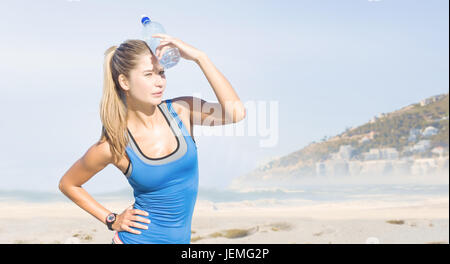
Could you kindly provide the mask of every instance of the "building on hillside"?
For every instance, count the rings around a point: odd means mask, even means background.
[[[409,149],[411,152],[424,152],[428,149],[429,149],[431,142],[430,140],[421,140]]]
[[[399,158],[399,154],[397,150],[394,148],[380,148],[382,149],[375,148],[371,148],[369,152],[363,153],[365,162],[366,161],[371,160],[395,160]]]
[[[434,148],[431,151],[431,152],[440,156],[440,157],[445,156],[443,155],[447,152],[446,151],[444,147],[439,146]]]
[[[423,106],[427,105],[434,102],[438,101],[446,96],[445,94],[441,94],[443,95],[439,95],[433,96],[429,98],[424,99],[420,101],[420,105]]]
[[[421,134],[420,129],[412,128],[414,129],[410,129],[409,133],[408,142],[414,142],[416,141],[418,136]]]
[[[365,136],[359,140],[358,143],[364,144],[362,143],[370,142],[371,141],[369,137]]]
[[[427,127],[423,130],[422,135],[425,137],[430,137],[437,134],[439,130],[439,129],[436,128],[432,126],[429,126]]]
[[[353,155],[355,148],[354,148],[350,145],[341,145],[338,154],[338,158],[340,158],[346,160],[350,160],[353,156]]]
[[[362,166],[361,168],[360,175],[365,176],[384,176],[388,175],[392,173],[394,169],[393,164],[394,161],[388,160],[368,160],[370,161],[366,161],[362,162]]]
[[[394,148],[385,148],[383,154],[384,159],[391,160],[395,160],[399,158],[399,152]]]
[[[335,177],[344,176],[348,176],[349,174],[349,166],[347,161],[342,159],[333,159],[322,162],[316,162],[315,167],[315,172],[316,176],[321,177],[329,176]]]
[[[324,162],[316,162],[316,176],[321,177],[325,177],[327,174],[326,163]]]

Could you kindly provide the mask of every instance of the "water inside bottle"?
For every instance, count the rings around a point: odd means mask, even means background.
[[[180,58],[180,54],[178,48],[170,48],[164,53],[160,61],[159,61],[162,66],[166,69],[170,68],[177,64],[179,62]]]

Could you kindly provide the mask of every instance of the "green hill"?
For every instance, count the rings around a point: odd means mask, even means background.
[[[369,152],[373,148],[395,148],[399,154],[399,158],[408,157],[416,158],[437,156],[438,154],[432,152],[432,149],[440,146],[448,156],[449,142],[449,94],[442,94],[425,99],[418,103],[407,106],[394,112],[385,114],[383,113],[374,118],[369,122],[360,126],[350,129],[336,136],[320,142],[313,142],[304,148],[300,150],[267,163],[261,166],[248,175],[254,176],[263,172],[280,173],[284,173],[306,176],[314,174],[314,167],[317,162],[324,161],[330,158],[332,153],[338,152],[341,146],[347,145],[351,145],[354,149],[351,160],[364,160],[364,153]],[[429,141],[429,146],[425,151],[417,152],[411,151],[411,148],[423,140]],[[429,127],[432,127],[438,131],[435,135],[429,136],[423,135],[424,130]]]

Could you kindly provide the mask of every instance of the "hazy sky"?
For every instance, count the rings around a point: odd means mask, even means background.
[[[366,0],[254,1],[89,1],[85,0],[23,1],[4,1],[0,1],[0,70],[2,95],[0,99],[1,121],[1,176],[0,189],[15,189],[57,191],[58,181],[68,168],[99,138],[101,129],[99,106],[102,90],[103,52],[112,45],[118,45],[126,39],[140,38],[140,16],[146,14],[164,25],[168,34],[181,39],[206,53],[230,82],[243,102],[278,102],[278,140],[273,147],[261,147],[260,142],[269,136],[196,136],[199,148],[200,186],[225,188],[233,178],[252,170],[260,162],[271,157],[286,155],[326,136],[333,136],[352,126],[359,126],[380,112],[391,112],[429,96],[448,92],[448,46],[448,0],[388,0],[370,1]],[[187,95],[200,95],[204,100],[217,101],[214,93],[199,67],[191,61],[182,60],[176,67],[167,70],[167,88],[163,99]],[[83,186],[90,192],[107,192],[129,187],[124,175],[111,164]],[[195,127],[193,136],[205,130],[201,127]],[[247,126],[247,120],[240,125]]]

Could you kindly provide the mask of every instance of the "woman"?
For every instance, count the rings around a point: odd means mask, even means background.
[[[114,46],[105,51],[103,95],[100,106],[100,115],[103,126],[100,140],[92,145],[80,159],[73,164],[60,180],[59,189],[76,204],[102,222],[111,230],[115,232],[113,243],[172,243],[183,244],[190,243],[192,215],[197,196],[198,184],[198,171],[197,148],[193,136],[193,125],[220,125],[239,122],[245,117],[245,108],[229,82],[216,68],[205,53],[180,40],[165,34],[152,35],[161,39],[155,55],[143,40],[127,40],[118,47]],[[162,95],[166,86],[164,70],[158,61],[165,50],[172,47],[178,48],[182,58],[196,62],[204,73],[215,93],[219,103],[211,103],[195,97],[184,96],[162,101]],[[135,203],[120,214],[113,213],[94,200],[81,186],[109,164],[113,164],[124,173],[134,191]]]

